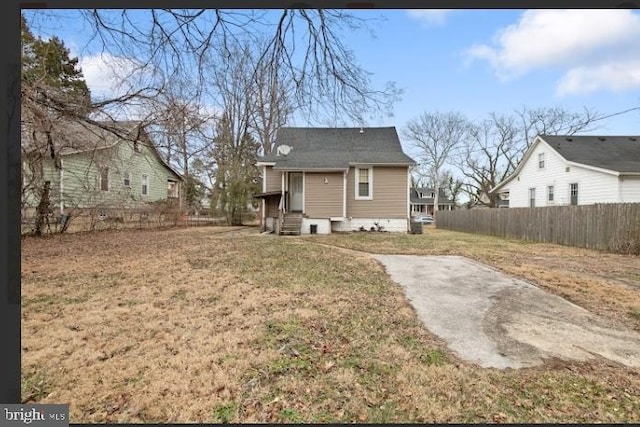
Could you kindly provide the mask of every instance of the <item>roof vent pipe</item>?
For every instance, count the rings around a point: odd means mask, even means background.
[[[360,127],[359,133],[362,134],[364,133],[364,131],[363,127]]]

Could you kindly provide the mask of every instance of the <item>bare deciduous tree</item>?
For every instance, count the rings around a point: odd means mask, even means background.
[[[474,123],[469,128],[468,137],[458,151],[456,157],[459,171],[465,178],[465,190],[472,202],[491,207],[497,207],[498,195],[489,191],[514,171],[526,150],[538,134],[563,134],[570,135],[580,132],[588,132],[598,128],[597,122],[602,116],[595,112],[586,108],[581,112],[572,112],[561,107],[538,108],[524,107],[510,115],[491,113],[489,118],[479,123]]]
[[[219,105],[216,106],[221,112],[217,122],[215,144],[210,154],[213,161],[211,173],[213,177],[214,185],[212,191],[212,209],[225,215],[229,224],[238,225],[242,223],[243,216],[251,202],[251,194],[257,192],[258,171],[255,165],[259,145],[252,134],[252,120],[254,116],[254,98],[256,94],[252,73],[253,53],[251,44],[238,42],[227,46],[219,54],[225,59],[221,62],[214,57],[209,65],[209,81],[217,93]]]
[[[369,73],[357,64],[354,54],[344,43],[346,33],[367,28],[367,21],[346,10],[318,9],[286,9],[282,11],[201,9],[102,10],[92,9],[80,11],[81,15],[93,30],[92,41],[100,44],[105,52],[118,56],[136,59],[137,71],[144,70],[167,82],[187,76],[193,87],[203,91],[209,86],[207,59],[222,51],[231,52],[235,42],[251,42],[258,49],[252,69],[260,80],[260,71],[268,70],[273,81],[289,82],[291,99],[299,110],[305,110],[309,119],[323,117],[344,118],[361,123],[373,114],[390,114],[394,103],[399,99],[401,92],[392,82],[380,89],[372,87]]]
[[[424,112],[419,117],[409,121],[403,132],[404,136],[408,138],[419,152],[420,160],[430,183],[435,188],[434,212],[438,210],[439,191],[445,166],[449,163],[456,148],[463,144],[467,134],[469,121],[461,114],[456,112],[442,113],[428,113]]]

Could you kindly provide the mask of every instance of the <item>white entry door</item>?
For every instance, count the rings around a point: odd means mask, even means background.
[[[302,212],[303,208],[303,175],[299,172],[294,173],[289,173],[289,198],[290,202],[289,211],[294,212]]]

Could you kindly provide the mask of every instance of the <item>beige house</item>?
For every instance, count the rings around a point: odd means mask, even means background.
[[[409,205],[410,183],[409,168],[416,163],[403,152],[395,127],[359,128],[288,128],[279,129],[273,153],[260,158],[257,165],[262,168],[262,193],[254,196],[261,199],[261,222],[263,229],[282,234],[328,234],[334,231],[354,231],[362,228],[398,232],[408,232],[410,218]]]

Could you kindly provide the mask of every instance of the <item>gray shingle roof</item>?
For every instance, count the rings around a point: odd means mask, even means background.
[[[539,136],[568,161],[606,169],[622,173],[633,173],[640,172],[640,136],[588,136],[554,135],[541,135]]]
[[[403,152],[395,127],[376,127],[362,128],[311,128],[285,127],[278,130],[274,152],[269,155],[261,157],[260,161],[277,163],[273,168],[297,169],[319,169],[326,168],[347,169],[350,164],[387,164],[412,165],[416,162]],[[288,145],[291,149],[288,155],[276,155],[277,148],[282,145]]]
[[[114,146],[123,140],[132,141],[137,141],[150,148],[152,153],[157,159],[162,164],[180,179],[184,178],[163,159],[146,131],[142,122],[138,121],[96,121],[95,124],[89,122],[66,120],[61,119],[52,130],[52,136],[57,151],[62,156],[104,149]],[[39,144],[34,145],[33,139],[29,133],[27,126],[22,126],[22,145],[26,151],[41,150],[46,146],[47,136],[42,132],[35,133]]]
[[[53,128],[51,132],[56,148],[61,155],[65,155],[99,149],[107,148],[112,146],[124,138],[132,140],[136,139],[138,128],[142,122],[132,121],[116,121],[108,122],[98,121],[97,125],[87,122],[60,119]],[[28,127],[23,126],[22,131],[22,146],[28,151],[35,149],[41,148],[42,144],[46,144],[47,136],[42,132],[37,132],[36,137],[39,141],[37,145],[34,145],[32,136],[29,132]]]

